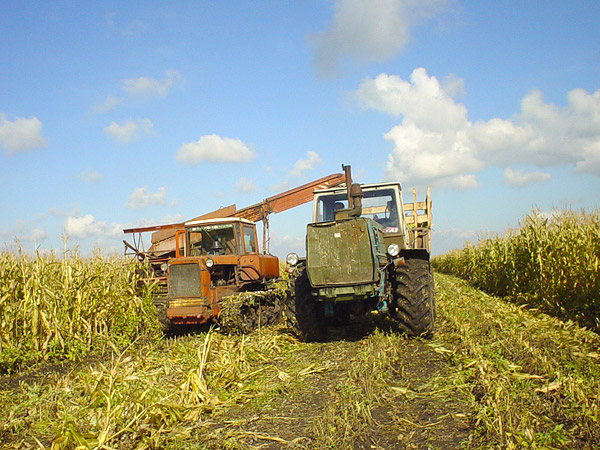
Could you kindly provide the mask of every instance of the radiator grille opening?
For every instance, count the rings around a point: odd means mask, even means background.
[[[201,297],[200,282],[200,276],[199,265],[195,263],[191,263],[189,264],[175,264],[170,266],[169,289],[169,297]]]

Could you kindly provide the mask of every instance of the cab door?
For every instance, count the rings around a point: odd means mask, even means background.
[[[261,254],[258,252],[258,248],[256,232],[256,227],[253,225],[242,223],[241,244],[242,255],[240,258],[240,279],[243,281],[258,281],[275,278],[279,276],[279,265],[278,258],[274,256]]]

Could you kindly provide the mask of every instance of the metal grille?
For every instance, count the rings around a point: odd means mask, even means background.
[[[174,264],[170,266],[169,289],[169,297],[201,297],[200,284],[200,273],[198,264],[194,263],[189,264]]]
[[[375,281],[376,273],[373,260],[373,252],[367,224],[365,219],[359,218],[351,220],[318,224],[312,224],[307,227],[307,265],[309,278],[313,286],[337,285],[366,283]]]

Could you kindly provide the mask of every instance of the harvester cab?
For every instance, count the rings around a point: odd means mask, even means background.
[[[198,324],[218,316],[221,299],[241,291],[262,289],[269,280],[279,277],[278,257],[259,253],[257,245],[256,227],[254,223],[242,218],[232,217],[193,221],[185,223],[183,254],[167,260],[167,279],[166,318],[173,324]]]

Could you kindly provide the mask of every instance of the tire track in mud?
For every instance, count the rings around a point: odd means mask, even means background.
[[[451,365],[444,355],[445,350],[433,340],[409,339],[390,328],[390,323],[377,324],[372,321],[363,321],[335,330],[327,342],[315,344],[299,344],[291,357],[280,357],[273,361],[282,379],[290,378],[290,383],[284,389],[257,408],[252,405],[242,405],[222,411],[215,419],[221,446],[225,435],[234,439],[241,448],[282,449],[320,449],[325,448],[350,449],[461,449],[470,436],[472,411],[467,392],[463,392],[454,379]],[[376,326],[382,329],[389,331],[374,331]]]

